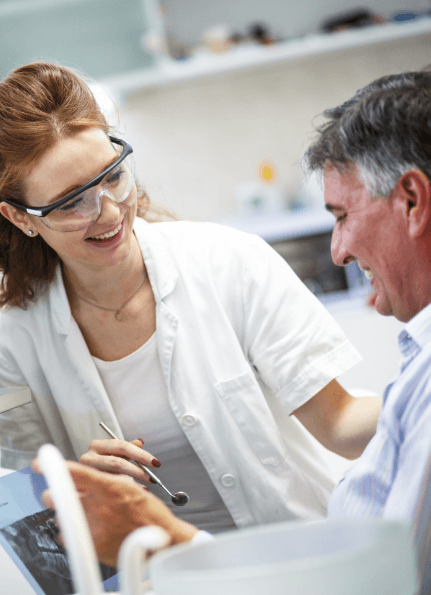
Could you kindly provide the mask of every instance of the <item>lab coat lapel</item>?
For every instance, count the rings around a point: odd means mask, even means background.
[[[134,226],[134,231],[139,242],[156,303],[156,318],[157,338],[159,357],[165,381],[170,398],[172,400],[171,381],[171,367],[173,351],[177,334],[178,319],[165,303],[165,298],[171,294],[175,288],[178,278],[178,273],[162,237],[157,231],[156,224],[150,224],[142,219],[136,218]]]
[[[156,310],[157,324],[157,336],[159,357],[166,385],[168,389],[169,395],[171,398],[172,392],[170,388],[171,380],[171,368],[172,356],[177,333],[178,324],[178,320],[175,316],[162,301],[157,306]]]
[[[82,399],[84,394],[86,402],[81,405],[87,411],[85,427],[82,427],[82,433],[79,439],[79,444],[74,443],[73,446],[76,453],[82,453],[87,451],[89,443],[96,438],[106,438],[106,434],[98,424],[101,420],[122,440],[123,435],[105,388],[77,323],[72,316],[63,281],[61,267],[57,266],[56,275],[53,281],[50,294],[50,304],[53,322],[57,332],[64,337],[66,355],[74,372],[74,376],[79,384],[74,392],[74,399]],[[67,415],[62,415],[65,426],[69,429],[70,435],[74,435],[73,428],[76,421],[69,419]]]
[[[92,406],[88,413],[92,435],[88,437],[90,441],[96,438],[107,438],[106,434],[99,426],[99,422],[102,421],[121,439],[125,439],[123,435],[111,403],[96,367],[80,330],[75,320],[73,318],[66,339],[66,349],[72,366],[75,372],[77,378],[84,392]]]

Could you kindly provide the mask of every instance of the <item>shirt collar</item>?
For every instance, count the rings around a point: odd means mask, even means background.
[[[429,304],[408,322],[398,337],[399,349],[403,358],[401,365],[401,369],[404,370],[409,363],[428,343],[431,343],[431,304]]]
[[[156,302],[163,300],[166,296],[172,292],[176,285],[178,277],[178,273],[173,259],[167,247],[165,235],[157,223],[150,223],[137,216],[134,223],[134,230],[141,249]],[[168,224],[173,225],[173,222]]]
[[[55,276],[51,284],[49,292],[49,302],[53,317],[55,326],[60,334],[68,334],[72,319],[72,315],[63,280],[61,264],[58,264],[56,269]]]
[[[411,319],[405,326],[404,331],[401,332],[399,339],[405,332],[404,336],[412,339],[422,348],[430,342],[431,342],[431,304],[429,304]]]

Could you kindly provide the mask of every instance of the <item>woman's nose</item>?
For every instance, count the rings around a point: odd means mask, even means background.
[[[112,220],[110,219],[116,220],[121,209],[119,203],[116,202],[114,198],[109,192],[105,191],[101,191],[98,197],[98,206],[99,216],[97,219],[98,222],[102,222]]]

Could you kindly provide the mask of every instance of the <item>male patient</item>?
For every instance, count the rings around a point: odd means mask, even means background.
[[[326,207],[336,218],[332,241],[332,255],[335,263],[344,266],[355,260],[365,272],[376,292],[375,307],[382,315],[392,315],[407,324],[398,338],[402,359],[400,375],[385,391],[383,407],[375,436],[345,478],[334,491],[328,510],[328,517],[360,517],[379,516],[412,520],[420,485],[431,447],[431,83],[431,72],[412,72],[384,77],[370,84],[343,105],[323,112],[327,119],[306,156],[308,168],[323,172]],[[160,501],[137,484],[70,462],[70,469],[79,490],[83,492],[83,501],[101,560],[114,566],[119,545],[129,532],[141,525],[159,524],[169,531],[173,543],[191,540],[197,532],[196,528],[177,519]]]

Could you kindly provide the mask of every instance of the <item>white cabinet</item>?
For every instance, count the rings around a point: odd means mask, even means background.
[[[130,71],[141,71],[155,64],[155,57],[142,46],[143,36],[158,27],[151,8],[155,0],[16,0],[7,2],[0,2],[0,74],[5,75],[14,68],[37,60],[54,61],[76,69],[85,74],[98,79]]]

